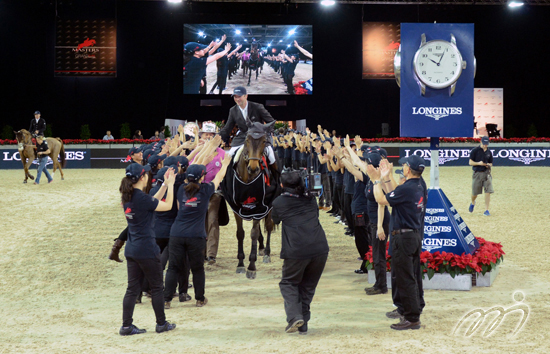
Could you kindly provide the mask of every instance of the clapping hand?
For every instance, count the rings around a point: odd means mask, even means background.
[[[375,181],[380,179],[380,171],[372,165],[370,163],[367,167],[367,174],[371,180],[371,181]]]
[[[175,176],[176,176],[173,168],[169,168],[165,174],[164,176],[164,180],[165,184],[169,186],[173,186],[175,181]]]
[[[231,48],[231,44],[229,43],[228,42],[225,46],[225,51],[228,52],[229,52],[229,51]]]
[[[222,162],[222,163],[224,166],[228,166],[231,161],[232,157],[232,156],[227,153],[226,153]]]
[[[184,130],[182,123],[181,125],[180,123],[177,129],[178,133],[182,134]]]
[[[349,135],[346,135],[344,142],[344,146],[347,148],[351,147],[350,146],[350,140]]]
[[[386,160],[382,160],[380,163],[380,172],[381,176],[385,178],[389,176],[389,175],[393,169],[393,163],[388,163],[388,161]]]
[[[358,135],[356,135],[354,140],[356,145],[357,150],[358,149],[362,146],[363,142],[360,136]]]

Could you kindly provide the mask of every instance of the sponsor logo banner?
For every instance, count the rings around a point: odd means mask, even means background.
[[[362,79],[394,79],[393,61],[399,47],[401,39],[400,30],[400,23],[384,22],[363,22],[363,43],[362,47],[363,57],[363,70]]]
[[[400,102],[400,137],[472,137],[473,125],[474,97],[473,93],[474,65],[474,24],[408,23],[401,23],[401,69]],[[452,33],[456,39],[456,43],[463,60],[467,63],[456,83],[456,89],[451,97],[449,88],[437,89],[426,87],[425,94],[421,94],[419,81],[415,74],[413,61],[416,53],[420,46],[422,33],[426,35],[426,41],[441,40],[450,42]],[[438,75],[444,66],[440,67],[438,62],[442,57],[444,61],[451,59],[444,56],[443,52],[438,52],[437,47],[432,53],[434,65],[425,69],[433,71],[433,75]]]
[[[493,166],[550,166],[550,148],[489,148],[493,155]],[[468,148],[450,148],[444,147],[439,149],[439,166],[469,166],[470,153],[472,149]],[[428,147],[424,148],[410,147],[400,147],[400,156],[408,157],[413,154],[419,155],[425,159],[427,164],[431,164],[431,151]]]
[[[90,149],[65,149],[66,168],[90,168]],[[23,167],[19,151],[15,149],[8,149],[4,150],[0,150],[1,158],[0,169],[22,169]],[[34,160],[29,169],[36,169],[38,166],[38,160]],[[51,170],[53,162],[49,157],[47,165]]]
[[[54,75],[57,77],[77,76],[82,77],[116,77],[116,20],[112,19],[96,20],[79,20],[63,19],[57,18],[56,25],[55,64]]]

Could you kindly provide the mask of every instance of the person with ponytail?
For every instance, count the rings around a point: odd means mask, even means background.
[[[179,188],[177,195],[178,213],[176,219],[171,228],[169,246],[169,266],[166,276],[164,294],[165,308],[169,309],[175,292],[178,275],[185,270],[184,261],[188,257],[190,270],[193,274],[193,285],[197,307],[201,307],[207,304],[207,299],[204,295],[205,289],[204,255],[206,244],[206,237],[205,222],[210,198],[218,187],[224,177],[231,158],[227,153],[223,160],[221,168],[210,183],[202,183],[206,174],[206,166],[199,164],[191,164],[186,171],[186,179],[187,183]],[[200,155],[195,161],[200,160]]]
[[[137,163],[132,163],[126,169],[126,175],[122,180],[119,190],[121,194],[122,206],[128,224],[127,233],[128,237],[125,249],[125,256],[127,260],[128,284],[123,303],[123,323],[118,334],[125,336],[144,333],[146,329],[140,329],[133,324],[133,314],[136,301],[141,292],[144,279],[148,281],[151,288],[152,304],[156,318],[156,333],[172,330],[177,326],[166,321],[163,305],[163,273],[160,258],[160,250],[156,243],[153,227],[153,211],[169,211],[172,207],[175,176],[172,170],[165,174],[165,182],[154,197],[147,195],[144,191],[148,183],[150,166],[143,166]],[[166,201],[158,200],[166,193]]]

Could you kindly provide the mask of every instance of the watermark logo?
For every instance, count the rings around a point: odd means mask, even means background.
[[[488,323],[482,333],[482,337],[488,337],[494,334],[508,315],[512,313],[517,313],[521,314],[520,320],[515,328],[509,336],[510,337],[516,336],[522,329],[529,318],[530,308],[527,304],[523,303],[526,295],[521,291],[516,291],[513,295],[514,304],[506,309],[502,306],[495,306],[486,310],[481,308],[472,310],[464,315],[459,321],[451,334],[454,335],[462,335],[466,337],[470,337],[480,330],[486,318]],[[492,313],[497,313],[496,317],[490,320]],[[470,321],[472,321],[469,327],[463,332],[464,329]]]

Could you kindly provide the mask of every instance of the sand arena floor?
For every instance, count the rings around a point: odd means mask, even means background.
[[[118,185],[123,174],[120,170],[66,170],[64,182],[57,173],[53,184],[23,185],[23,170],[5,170],[1,171],[0,273],[0,353],[280,353],[463,353],[547,353],[550,346],[550,256],[547,168],[494,167],[494,194],[490,218],[482,216],[483,208],[478,205],[473,215],[467,212],[470,190],[471,168],[442,167],[440,184],[474,234],[503,244],[506,255],[495,283],[491,288],[474,288],[471,292],[425,291],[427,305],[421,318],[423,328],[417,331],[395,332],[388,327],[396,321],[385,318],[385,312],[392,310],[391,294],[366,297],[363,289],[367,284],[366,276],[353,273],[359,265],[353,239],[343,235],[343,228],[322,212],[321,218],[331,249],[329,259],[312,305],[312,318],[308,336],[284,334],[285,314],[278,286],[282,262],[277,256],[280,249],[280,231],[274,234],[272,264],[259,263],[257,279],[249,280],[242,274],[235,274],[237,249],[234,220],[221,230],[221,244],[217,265],[206,267],[206,293],[210,303],[203,308],[196,308],[193,303],[173,302],[173,308],[166,311],[168,319],[177,323],[176,331],[160,334],[154,332],[154,317],[149,298],[135,308],[135,324],[149,331],[144,335],[125,337],[118,336],[126,283],[126,265],[107,260],[113,240],[126,225],[119,203]],[[512,339],[509,334],[519,321],[519,314],[510,314],[492,336],[484,339],[479,332],[470,337],[450,334],[463,315],[475,308],[487,309],[499,305],[505,308],[514,305],[513,294],[518,289],[526,296],[522,302],[530,307],[530,315],[522,331]],[[247,238],[244,249],[249,250],[250,242]]]

